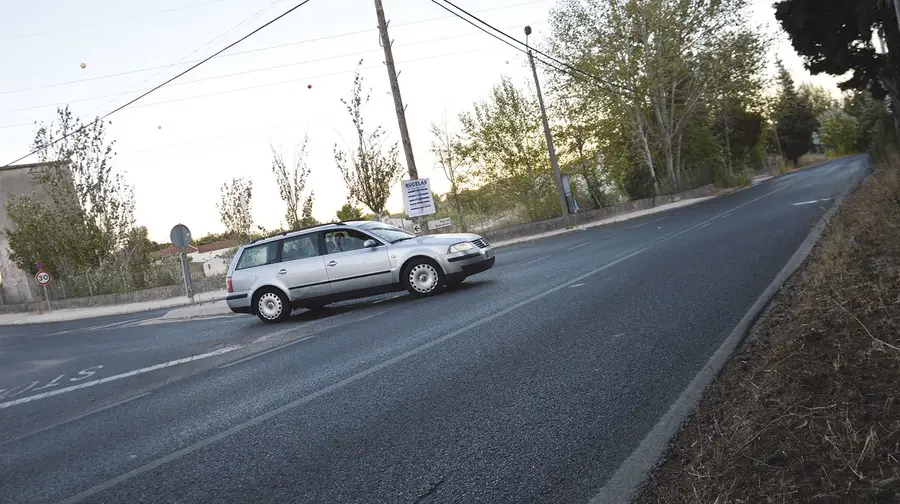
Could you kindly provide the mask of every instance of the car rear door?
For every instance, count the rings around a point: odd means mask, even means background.
[[[300,301],[329,295],[331,290],[325,264],[325,257],[321,254],[320,243],[320,233],[310,233],[281,239],[281,262],[278,269],[277,274],[282,277],[282,282],[288,287],[290,295],[292,301]]]
[[[324,256],[328,278],[331,284],[332,294],[345,293],[373,288],[391,283],[391,266],[387,246],[380,240],[359,230],[351,228],[329,229],[324,233],[326,252]],[[363,243],[370,239],[375,240],[378,245],[374,247],[364,248]]]

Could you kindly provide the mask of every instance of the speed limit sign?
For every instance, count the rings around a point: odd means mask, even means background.
[[[49,272],[41,270],[36,273],[35,278],[36,282],[41,285],[46,285],[50,282],[52,277]]]

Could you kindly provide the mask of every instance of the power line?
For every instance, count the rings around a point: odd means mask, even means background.
[[[235,46],[245,40],[303,6],[312,0],[302,0],[301,2],[235,41],[222,48],[206,58],[151,89],[89,123],[50,142],[47,146],[47,148],[70,136],[84,129],[89,125],[103,120],[154,92],[200,66],[220,54]],[[28,157],[38,152],[40,150],[35,150],[7,164],[3,167],[7,167]]]
[[[156,66],[92,77],[10,90],[0,91],[0,95],[18,93],[91,81],[117,77],[154,70],[169,68],[173,65],[194,63],[201,60],[192,60],[188,61],[180,61],[172,64]],[[228,54],[220,55],[216,59],[227,58],[252,53],[338,38],[377,32],[377,29],[368,29],[302,40],[258,48],[232,52]],[[541,3],[545,3],[549,0],[532,0],[530,1],[517,3],[480,10],[475,12],[481,13],[524,6]],[[394,27],[409,26],[429,22],[450,19],[458,16],[453,15],[425,19],[391,25]],[[146,53],[141,56],[151,55],[155,53]],[[220,34],[217,38],[222,38]]]
[[[168,87],[180,86],[250,74],[266,71],[286,68],[354,56],[358,56],[381,51],[380,49],[370,49],[368,50],[351,52],[319,58],[283,64],[213,76],[175,83]],[[64,101],[24,107],[16,109],[0,110],[0,115],[38,109],[107,98],[122,96],[134,90],[130,91]],[[395,46],[400,48],[405,47],[410,47],[437,42],[467,37],[478,34],[473,32],[419,41]],[[1,129],[12,126],[0,126]]]
[[[247,23],[254,20],[270,9],[282,0],[273,0],[270,4],[256,12],[250,17],[233,26],[224,32],[220,34],[181,58],[176,62],[165,67],[158,72],[137,84],[133,86],[123,94],[129,93],[160,75],[168,69],[182,63],[187,58],[211,45]],[[111,99],[93,111],[90,115],[94,115],[101,110],[114,101],[114,99]]]
[[[568,72],[536,56],[535,59],[556,70],[574,77],[573,72],[596,81],[600,84],[635,94],[640,93],[630,88],[603,78],[595,74],[582,70],[532,47],[512,36],[497,28],[448,0],[442,0],[460,12],[456,12],[437,0],[430,0],[436,5],[464,21],[519,51],[527,54],[528,50],[540,55],[568,69]],[[512,42],[505,40],[499,36],[504,37]]]
[[[75,26],[71,26],[39,32],[17,35],[0,39],[0,41],[6,41],[42,35],[76,30],[89,27],[113,23],[121,21],[155,15],[177,11],[223,2],[224,0],[211,0],[205,2],[159,10],[157,11],[143,13],[107,20]]]

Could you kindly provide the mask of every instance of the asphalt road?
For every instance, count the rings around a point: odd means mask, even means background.
[[[298,310],[287,324],[268,327],[245,315],[164,324],[155,313],[55,324],[0,328],[0,502],[235,502],[328,502],[405,503],[428,502],[588,502],[632,452],[788,260],[836,196],[868,169],[867,158],[855,157],[779,177],[743,191],[670,212],[499,250],[495,268],[442,295],[418,301],[399,294],[337,305],[318,315]]]

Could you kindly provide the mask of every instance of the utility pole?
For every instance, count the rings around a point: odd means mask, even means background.
[[[525,29],[527,51],[530,65],[533,72],[539,105],[550,159],[553,170],[558,192],[560,206],[565,227],[569,228],[569,217],[568,206],[562,184],[560,169],[554,146],[540,86],[532,51],[528,45],[528,37],[532,31],[531,26],[526,26]]]
[[[402,100],[395,66],[391,48],[392,44],[388,33],[388,29],[383,7],[382,0],[375,0],[375,4],[381,40],[385,55],[385,63],[387,67],[389,79],[401,136],[402,143],[407,163],[409,176],[413,180],[418,179],[418,175],[405,115],[405,109]]]

